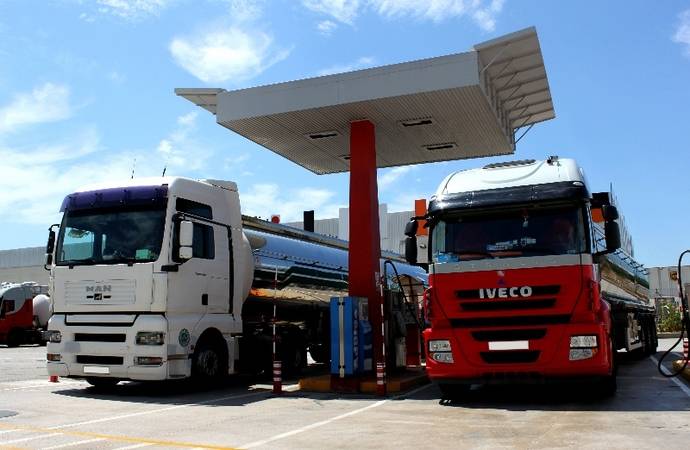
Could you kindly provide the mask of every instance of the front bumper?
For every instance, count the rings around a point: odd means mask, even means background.
[[[180,378],[190,375],[190,361],[186,358],[169,359],[169,350],[176,354],[179,349],[174,345],[136,345],[135,340],[138,331],[167,331],[167,320],[161,315],[139,315],[132,324],[115,325],[110,324],[106,326],[95,324],[66,324],[66,315],[55,315],[50,319],[49,330],[59,330],[63,337],[60,343],[49,342],[47,346],[47,354],[60,354],[60,361],[47,361],[47,368],[49,375],[78,378],[93,377],[107,377],[128,380],[164,380],[170,378]],[[138,365],[135,361],[137,357],[146,357],[161,358],[161,364],[151,365]],[[109,340],[124,340],[124,342],[106,342]]]
[[[428,375],[433,381],[448,383],[547,383],[553,381],[572,381],[601,378],[610,375],[613,369],[613,356],[604,327],[599,324],[569,324],[550,326],[542,339],[528,340],[528,348],[524,350],[490,350],[489,342],[479,342],[471,338],[473,330],[443,329],[428,329],[424,331],[425,342],[438,339],[446,339],[452,342],[453,363],[440,363],[431,358],[427,347],[426,367]],[[597,335],[598,346],[594,355],[590,358],[570,361],[570,335]],[[533,361],[525,362],[519,360],[525,355],[530,356],[529,352],[537,356]],[[515,354],[514,362],[506,362]]]

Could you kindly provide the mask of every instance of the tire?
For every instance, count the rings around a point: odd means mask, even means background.
[[[10,331],[7,337],[7,341],[6,343],[8,347],[12,348],[19,347],[23,342],[23,334],[21,330],[15,328]]]
[[[609,338],[609,346],[611,354],[611,358],[613,367],[610,375],[605,376],[594,386],[594,390],[598,396],[605,398],[615,395],[617,388],[617,375],[618,365],[616,359],[616,354],[613,349],[613,341]]]
[[[117,385],[120,380],[116,378],[96,377],[89,377],[85,379],[89,384],[95,388],[100,389],[106,389],[111,388]]]
[[[192,373],[193,378],[203,383],[210,383],[214,384],[222,382],[228,374],[228,359],[227,350],[224,351],[219,341],[215,340],[204,339],[198,345],[194,354],[193,360]]]
[[[299,375],[302,371],[303,368],[307,366],[307,351],[305,347],[302,347],[296,344],[293,344],[280,353],[283,371],[287,375]]]
[[[465,397],[470,390],[472,385],[466,384],[457,384],[439,383],[438,386],[441,393],[441,400],[446,400],[455,401],[460,400]]]
[[[615,373],[610,375],[603,377],[600,382],[596,385],[595,390],[599,397],[606,398],[614,396],[617,390],[617,377]]]

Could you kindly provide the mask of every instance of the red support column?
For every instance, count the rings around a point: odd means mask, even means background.
[[[369,300],[369,319],[371,323],[373,338],[374,362],[384,363],[381,307],[382,301],[377,285],[377,279],[380,275],[380,260],[381,254],[379,224],[378,194],[376,164],[375,125],[367,119],[350,123],[350,187],[349,200],[350,204],[349,215],[349,295],[363,297]]]

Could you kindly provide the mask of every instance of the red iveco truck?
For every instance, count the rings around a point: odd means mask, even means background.
[[[613,394],[616,389],[615,352],[622,348],[644,354],[656,350],[655,309],[647,304],[648,284],[645,270],[632,259],[632,244],[626,231],[621,232],[617,210],[609,193],[590,193],[583,173],[574,160],[551,157],[544,161],[526,160],[493,164],[480,168],[453,173],[444,180],[431,200],[425,218],[429,227],[428,262],[430,287],[426,293],[425,312],[429,326],[424,332],[428,376],[439,385],[444,398],[456,397],[477,383],[514,382],[543,382],[555,380],[590,381],[601,394]],[[417,262],[416,222],[408,223],[406,251],[408,261]]]

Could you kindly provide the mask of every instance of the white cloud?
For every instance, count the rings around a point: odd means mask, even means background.
[[[220,83],[228,81],[236,84],[256,76],[274,64],[286,58],[289,54],[290,50],[276,48],[270,35],[250,27],[243,29],[238,26],[225,27],[187,37],[175,37],[168,47],[176,63],[202,81],[208,83]]]
[[[0,134],[15,131],[24,126],[35,124],[59,121],[70,117],[72,112],[70,101],[70,91],[67,86],[50,83],[46,83],[35,88],[29,93],[20,93],[15,95],[10,103],[0,108]]]
[[[94,15],[86,13],[82,13],[79,15],[79,19],[84,21],[88,23],[92,23],[95,22],[96,19]]]
[[[5,161],[3,165],[3,175],[0,179],[0,192],[4,192],[0,199],[0,215],[8,221],[30,223],[52,223],[56,221],[61,199],[68,191],[73,190],[85,180],[95,181],[114,172],[111,166],[105,172],[102,166],[83,162],[85,157],[97,151],[99,147],[99,137],[95,131],[88,130],[68,142],[32,148],[20,148],[0,147],[0,160]]]
[[[250,159],[250,155],[246,153],[241,154],[229,156],[224,159],[224,169],[227,171],[231,170],[236,172],[243,167],[244,163]],[[243,171],[242,174],[243,175],[246,171]]]
[[[245,192],[240,186],[240,197],[243,214],[267,218],[274,214],[280,215],[282,222],[300,221],[304,210],[315,210],[319,217],[338,217],[338,206],[331,203],[335,193],[328,190],[315,188],[283,189],[276,184],[266,183],[268,184],[254,184]]]
[[[319,22],[317,25],[317,29],[321,34],[326,35],[331,35],[333,32],[338,26],[336,23],[330,20],[326,20]]]
[[[390,169],[383,169],[387,171],[379,176],[377,182],[379,189],[384,190],[388,188],[392,185],[404,175],[413,170],[413,166],[401,166]]]
[[[98,8],[99,13],[110,14],[126,20],[138,20],[150,16],[158,16],[160,12],[169,6],[173,2],[170,0],[97,0]],[[87,20],[89,16],[80,17],[84,20]]]
[[[485,31],[495,31],[496,15],[502,11],[504,0],[492,0],[488,6],[477,8],[472,14],[474,21]]]
[[[357,0],[302,0],[302,4],[308,9],[331,17],[340,22],[352,25],[357,17],[363,10],[368,9],[385,18],[396,19],[409,17],[436,22],[440,22],[462,16],[470,16],[484,31],[493,31],[495,27],[496,16],[502,11],[504,0],[365,0],[361,1]]]
[[[352,24],[358,13],[360,2],[359,0],[302,0],[302,4],[307,8],[315,12],[328,15],[343,23]]]
[[[108,72],[107,77],[108,79],[115,84],[123,84],[127,79],[127,77],[123,74],[117,71],[113,71]]]
[[[263,13],[263,11],[265,0],[229,0],[230,4],[230,11],[232,19],[235,23],[242,22],[252,21],[260,18]]]
[[[166,173],[170,175],[176,170],[181,170],[184,172],[191,170],[198,170],[204,167],[207,159],[212,156],[212,152],[195,140],[193,134],[196,129],[197,110],[177,118],[177,127],[167,136],[160,141],[156,149],[160,158],[157,165],[161,170],[166,167]]]
[[[122,181],[130,177],[135,166],[135,177],[160,176],[167,160],[167,175],[183,174],[189,176],[192,171],[204,169],[206,160],[212,155],[208,148],[195,140],[196,112],[177,117],[176,125],[172,132],[158,143],[154,152],[150,148],[114,151],[104,148],[95,130],[87,130],[74,137],[59,143],[21,147],[11,147],[0,145],[0,159],[3,163],[3,174],[0,180],[0,216],[9,222],[37,224],[50,224],[58,220],[58,210],[63,197],[81,187],[88,185]]]
[[[375,59],[371,57],[361,57],[356,61],[352,63],[348,64],[331,66],[318,72],[319,77],[320,76],[328,75],[332,74],[346,72],[362,69],[373,66],[375,63]]]
[[[685,47],[686,55],[690,56],[690,9],[689,9],[682,12],[679,16],[680,22],[676,32],[673,37],[673,41],[684,45]]]
[[[430,195],[429,193],[411,192],[403,193],[396,195],[393,199],[388,199],[387,203],[389,212],[413,211],[415,206],[415,200],[420,199],[428,199]]]

